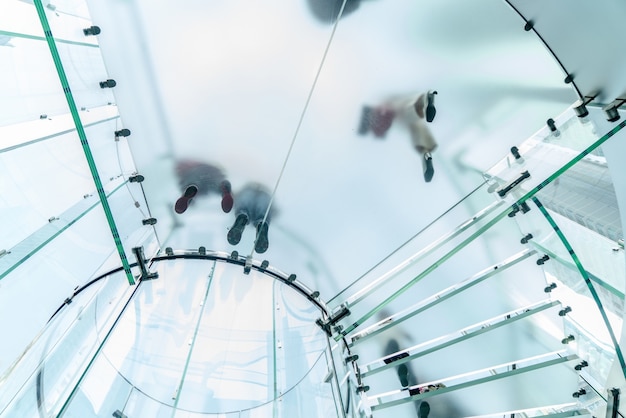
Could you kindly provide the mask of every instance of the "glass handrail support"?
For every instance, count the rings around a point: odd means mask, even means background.
[[[477,231],[464,240],[414,278],[393,293],[364,315],[346,327],[341,333],[342,337],[349,334],[410,288],[467,245],[497,223],[521,204],[532,197],[583,158],[597,148],[622,129],[626,124],[626,120],[615,126],[608,132],[572,158],[565,162],[554,171],[542,180],[532,176],[528,180],[533,179],[532,183],[526,181],[526,186],[531,189],[526,192],[520,191],[516,193],[522,196],[516,197],[512,205],[499,212],[488,222]],[[572,119],[577,117],[570,111]],[[549,147],[547,151],[552,151]],[[528,186],[534,184],[532,188]]]
[[[386,318],[385,318],[361,331],[353,334],[349,336],[349,347],[353,347],[385,331],[402,323],[410,318],[435,306],[455,296],[472,287],[481,283],[485,280],[502,272],[535,254],[535,250],[525,250],[497,264],[491,266],[481,271],[459,283],[441,291],[412,306]]]
[[[524,374],[549,368],[579,359],[576,354],[568,354],[562,350],[557,352],[549,353],[544,355],[495,366],[463,375],[440,380],[436,382],[430,382],[403,389],[387,392],[369,397],[372,411],[376,411],[410,402],[420,401],[484,384],[498,381]],[[419,393],[420,387],[443,382],[445,386],[434,391]]]
[[[551,301],[547,300],[539,304],[503,314],[499,316],[468,327],[451,334],[442,336],[438,338],[391,354],[361,366],[362,371],[361,376],[366,377],[400,365],[412,361],[412,360],[476,337],[480,335],[514,323],[518,321],[532,316],[547,310],[556,306],[561,306],[560,301]]]

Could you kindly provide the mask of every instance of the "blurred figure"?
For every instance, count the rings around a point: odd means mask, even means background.
[[[411,137],[412,144],[421,157],[425,182],[430,182],[434,175],[434,168],[432,160],[432,153],[437,147],[437,143],[429,129],[426,123],[434,120],[436,113],[434,102],[436,91],[428,91],[427,93],[423,93],[417,97],[391,99],[376,107],[364,106],[362,113],[358,131],[360,135],[366,135],[371,131],[375,137],[383,139],[396,119],[408,129]]]
[[[221,204],[222,210],[226,213],[230,212],[233,206],[233,199],[231,191],[231,185],[224,174],[221,169],[214,165],[191,160],[180,160],[176,166],[176,172],[180,188],[183,192],[182,196],[178,198],[175,204],[175,209],[176,213],[181,214],[187,210],[194,197],[213,194],[218,194],[222,196]]]
[[[322,23],[331,24],[335,23],[341,9],[344,0],[307,0],[309,8],[316,19]],[[362,0],[347,0],[341,17],[344,17],[354,12],[359,6]]]
[[[401,386],[405,389],[417,385],[417,379],[409,363],[405,363],[395,367]],[[416,401],[415,404],[417,416],[419,418],[428,418],[430,411],[430,406],[428,402],[424,401]],[[388,342],[385,348],[384,353],[386,356],[399,353],[401,352],[400,344],[395,338],[391,338]],[[402,357],[402,354],[398,355]]]
[[[236,220],[227,235],[228,242],[232,245],[236,245],[240,242],[243,231],[248,224],[252,224],[256,229],[255,251],[260,254],[266,252],[269,246],[268,232],[271,219],[274,212],[274,207],[270,207],[271,197],[271,193],[263,186],[257,183],[247,183],[235,196],[235,212]],[[267,218],[263,220],[267,211]],[[268,206],[270,209],[268,213]]]

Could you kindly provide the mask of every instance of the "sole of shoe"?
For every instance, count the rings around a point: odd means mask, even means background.
[[[175,213],[181,214],[185,212],[188,208],[190,202],[196,195],[199,189],[194,185],[189,185],[185,190],[182,196],[176,201],[175,206]]]
[[[269,246],[268,233],[268,224],[264,221],[258,228],[255,246],[255,252],[260,254],[266,252]]]
[[[432,91],[427,94],[426,116],[426,118],[427,122],[431,122],[434,120],[436,113],[436,109],[434,103],[434,97],[437,93],[436,91]]]
[[[432,160],[432,158],[429,153],[428,153],[424,155],[424,162],[423,160],[424,168],[424,179],[427,183],[431,181],[434,175],[434,168]]]
[[[236,245],[240,242],[244,229],[248,222],[248,216],[242,213],[238,215],[233,226],[229,231],[227,235],[228,242],[232,245]]]

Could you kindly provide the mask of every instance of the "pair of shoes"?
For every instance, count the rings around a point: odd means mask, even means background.
[[[224,213],[228,213],[232,210],[234,200],[233,199],[231,185],[228,180],[223,180],[220,185],[220,190],[222,195],[221,206]]]
[[[431,181],[434,175],[434,168],[432,160],[432,156],[431,153],[424,153],[423,156],[423,168],[424,178],[427,183]]]
[[[409,386],[408,375],[408,369],[406,365],[407,364],[403,364],[399,366],[398,365],[397,371],[400,382],[403,388],[405,388]]]
[[[185,190],[182,196],[176,201],[175,206],[175,213],[181,214],[185,212],[188,208],[191,201],[196,195],[198,192],[198,187],[195,185],[189,185]]]
[[[428,91],[425,95],[423,94],[420,95],[414,104],[414,108],[418,116],[423,119],[426,118],[427,122],[431,122],[434,120],[436,113],[436,109],[434,103],[435,97],[433,97],[437,94],[437,91]],[[423,111],[425,107],[426,112]],[[426,103],[423,101],[426,100]]]
[[[418,418],[428,418],[428,416],[430,412],[430,406],[428,402],[424,402],[424,401],[420,403],[420,404],[418,412]]]
[[[257,235],[255,245],[255,251],[260,254],[266,252],[269,246],[268,234],[268,230],[269,226],[266,222],[262,222],[257,225]]]
[[[396,114],[390,109],[383,107],[371,108],[373,107],[363,106],[358,133],[361,135],[365,135],[371,131],[372,131],[377,138],[384,138],[387,132],[390,128]]]
[[[228,242],[232,245],[236,245],[240,242],[242,234],[245,228],[248,223],[248,216],[244,213],[240,213],[237,217],[234,224],[229,231],[227,235]]]

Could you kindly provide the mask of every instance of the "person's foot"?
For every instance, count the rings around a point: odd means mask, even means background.
[[[400,382],[403,388],[405,388],[409,386],[408,375],[408,368],[406,364],[399,365],[397,371]]]
[[[237,217],[233,225],[229,231],[227,235],[228,242],[232,245],[236,245],[240,242],[242,234],[248,222],[248,216],[244,213],[240,213]]]
[[[423,156],[423,162],[424,178],[427,183],[431,181],[434,175],[434,168],[432,160],[432,155],[429,153],[425,153]]]
[[[257,234],[255,246],[255,251],[260,254],[266,252],[269,246],[268,233],[268,226],[267,222],[262,222],[257,225]]]
[[[428,418],[428,416],[430,412],[430,406],[428,402],[423,401],[420,404],[418,412],[418,418]]]
[[[426,93],[420,95],[414,104],[414,108],[419,118],[423,119],[425,118],[428,122],[432,122],[436,114],[436,109],[434,103],[434,95],[438,94],[437,91],[429,91]]]
[[[198,187],[195,185],[189,185],[185,190],[182,196],[176,201],[175,206],[175,212],[179,214],[183,213],[187,210],[189,205],[191,201],[196,195],[198,191]]]
[[[436,113],[436,109],[434,103],[434,95],[438,94],[437,91],[429,91],[427,94],[426,114],[426,118],[427,122],[431,122],[434,120]]]
[[[233,199],[231,185],[228,180],[224,180],[220,185],[220,188],[222,195],[221,205],[222,209],[225,213],[229,213],[233,206]]]

